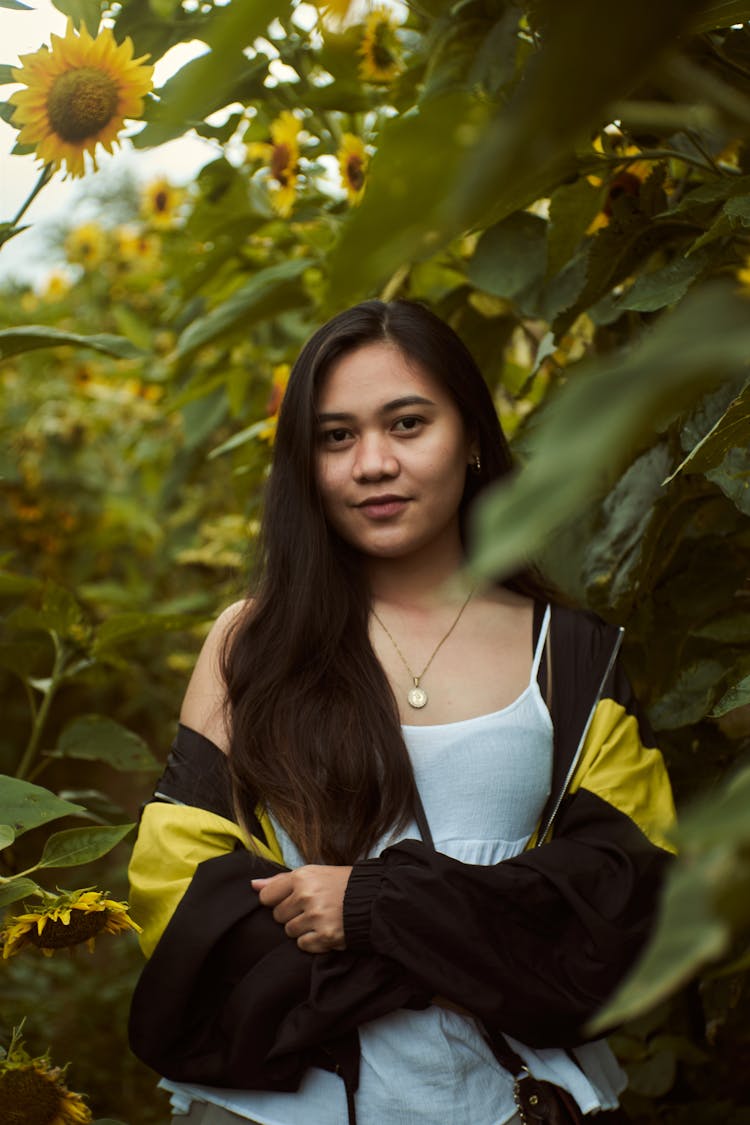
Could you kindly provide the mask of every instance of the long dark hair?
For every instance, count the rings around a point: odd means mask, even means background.
[[[293,368],[279,415],[272,469],[264,503],[258,568],[253,585],[253,600],[236,621],[223,652],[222,669],[226,682],[231,735],[230,764],[239,812],[247,818],[258,801],[271,810],[308,862],[350,863],[365,855],[388,830],[403,828],[413,813],[415,790],[413,774],[401,732],[396,702],[385,674],[371,647],[368,632],[370,597],[358,555],[327,523],[316,481],[316,401],[322,379],[340,357],[372,342],[389,342],[426,369],[450,393],[480,451],[481,471],[468,470],[459,512],[463,536],[469,504],[486,485],[512,472],[512,459],[486,383],[466,347],[450,327],[422,305],[402,300],[387,303],[370,299],[339,314],[314,333],[301,352]],[[505,582],[522,592],[538,597],[541,587],[530,571]]]

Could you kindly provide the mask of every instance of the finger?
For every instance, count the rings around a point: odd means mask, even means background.
[[[260,889],[259,894],[260,902],[265,906],[275,907],[289,895],[293,889],[291,875],[286,873],[282,873],[268,879]]]
[[[314,931],[310,923],[303,914],[300,913],[293,917],[284,924],[285,933],[289,937],[295,940],[306,934],[313,934]]]
[[[273,918],[279,923],[284,925],[293,919],[303,915],[303,910],[299,904],[295,902],[292,896],[289,896],[273,908]]]
[[[343,941],[334,941],[330,938],[326,938],[312,931],[303,934],[297,938],[297,945],[303,952],[314,953],[325,953],[334,950],[342,951],[346,948]]]

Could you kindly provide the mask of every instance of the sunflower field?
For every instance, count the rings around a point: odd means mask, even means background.
[[[127,1004],[141,963],[124,875],[135,821],[166,756],[190,669],[212,619],[243,592],[285,380],[303,340],[328,316],[361,298],[406,296],[426,303],[460,333],[484,371],[521,468],[515,479],[486,498],[474,522],[471,567],[478,579],[500,576],[524,557],[536,557],[569,596],[626,628],[626,665],[668,761],[681,812],[679,849],[653,942],[602,1018],[631,1080],[624,1104],[637,1125],[750,1125],[750,757],[750,0],[392,0],[116,0],[54,0],[68,27],[29,55],[1,60],[2,117],[18,132],[9,160],[37,160],[39,182],[0,229],[0,245],[24,230],[27,205],[54,177],[79,177],[90,191],[91,217],[59,230],[55,268],[39,283],[0,283],[0,950],[0,1121],[18,1125],[160,1125],[170,1119],[167,1098],[126,1047]],[[206,161],[190,182],[113,180],[96,192],[115,146],[152,149],[188,134],[205,140]],[[173,48],[198,41],[201,51],[157,87],[153,67]]]

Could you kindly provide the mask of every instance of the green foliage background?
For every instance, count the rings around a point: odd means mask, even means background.
[[[189,669],[211,618],[241,592],[268,463],[274,379],[324,317],[362,297],[403,295],[425,301],[458,331],[481,363],[522,466],[515,482],[490,496],[477,516],[471,565],[479,576],[496,576],[531,553],[573,597],[627,628],[626,663],[668,759],[682,809],[681,850],[652,947],[605,1017],[628,1020],[612,1041],[631,1074],[627,1106],[639,1123],[749,1122],[747,985],[750,861],[750,648],[750,390],[750,274],[750,2],[556,0],[424,0],[405,9],[394,49],[401,71],[388,83],[362,73],[362,18],[309,20],[311,9],[290,3],[58,0],[57,6],[94,30],[102,17],[155,61],[176,43],[200,38],[209,50],[179,70],[149,101],[137,147],[155,146],[194,129],[216,149],[166,223],[143,211],[129,185],[101,204],[96,228],[68,240],[69,282],[37,291],[6,284],[0,311],[0,566],[2,724],[0,762],[6,781],[0,817],[14,828],[0,854],[0,907],[29,894],[19,875],[39,862],[54,819],[70,830],[132,823],[166,751]],[[4,1032],[27,1013],[26,1037],[61,1061],[72,1055],[71,1085],[89,1092],[95,1112],[139,1125],[166,1120],[165,1104],[123,1043],[127,997],[140,962],[133,942],[102,938],[93,962],[16,958],[2,969],[9,1002]],[[296,204],[283,219],[272,207],[267,167],[247,153],[286,109],[302,122]],[[363,201],[350,207],[331,170],[345,132],[360,135],[372,154]],[[124,895],[125,845],[64,878]],[[105,834],[79,852],[87,864],[108,851],[118,833]]]

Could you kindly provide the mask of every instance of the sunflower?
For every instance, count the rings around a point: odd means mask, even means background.
[[[284,110],[270,125],[271,142],[254,142],[248,145],[248,155],[252,158],[260,158],[267,161],[272,179],[276,181],[277,186],[271,191],[271,204],[280,216],[287,217],[291,214],[295,198],[299,167],[299,152],[298,135],[302,127],[300,122],[291,111]]]
[[[128,225],[117,226],[112,232],[113,254],[110,263],[116,273],[122,274],[133,273],[158,273],[161,265],[159,235],[153,232],[145,232]]]
[[[382,8],[376,8],[368,15],[362,40],[357,52],[363,57],[360,66],[360,75],[364,80],[376,83],[386,83],[392,81],[400,72],[402,67],[400,47],[396,33],[398,25],[392,14]]]
[[[22,67],[12,69],[13,78],[27,88],[13,93],[9,100],[15,107],[12,122],[19,130],[19,144],[32,145],[41,160],[76,177],[85,174],[84,153],[89,153],[96,171],[95,150],[100,143],[110,154],[126,118],[137,118],[142,114],[144,96],[152,89],[153,67],[142,64],[145,56],[133,59],[133,42],[128,37],[118,46],[110,28],[105,28],[93,39],[83,23],[77,35],[70,19],[64,37],[51,34],[51,49],[45,46],[33,53],[21,56]]]
[[[364,192],[368,158],[364,144],[358,136],[350,133],[345,133],[342,138],[342,142],[337,154],[341,178],[346,191],[349,203],[353,205],[359,203]]]
[[[638,200],[642,186],[651,174],[654,166],[653,161],[632,159],[640,154],[641,150],[634,145],[626,144],[623,138],[620,143],[615,142],[615,152],[625,160],[630,158],[614,175],[607,183],[605,196],[602,208],[589,225],[586,234],[592,234],[609,225],[616,200],[626,195]],[[604,182],[602,178],[596,175],[590,175],[586,177],[593,186],[600,187]],[[604,146],[598,136],[592,145],[596,151],[604,153]]]
[[[80,1095],[69,1090],[65,1083],[65,1068],[51,1067],[48,1055],[32,1058],[24,1048],[18,1032],[14,1031],[8,1052],[0,1060],[0,1119],[4,1125],[86,1125],[93,1120],[92,1114]]]
[[[109,899],[105,893],[89,889],[46,896],[46,902],[37,910],[15,915],[0,932],[5,960],[29,945],[37,946],[45,956],[51,956],[58,949],[70,947],[85,943],[90,951],[94,949],[95,938],[102,933],[116,934],[130,929],[140,932],[140,928],[127,914],[127,904]]]
[[[72,263],[81,265],[88,270],[95,270],[105,259],[107,238],[103,229],[98,223],[92,221],[73,229],[65,239],[65,250],[68,260]]]
[[[58,270],[53,270],[47,277],[42,294],[43,299],[47,302],[53,303],[62,300],[68,293],[71,287],[71,282],[69,277],[64,273]]]
[[[161,230],[168,229],[176,225],[179,217],[179,209],[185,198],[185,191],[172,185],[165,177],[161,177],[147,185],[142,195],[141,204],[141,213],[148,223],[153,227]]]

